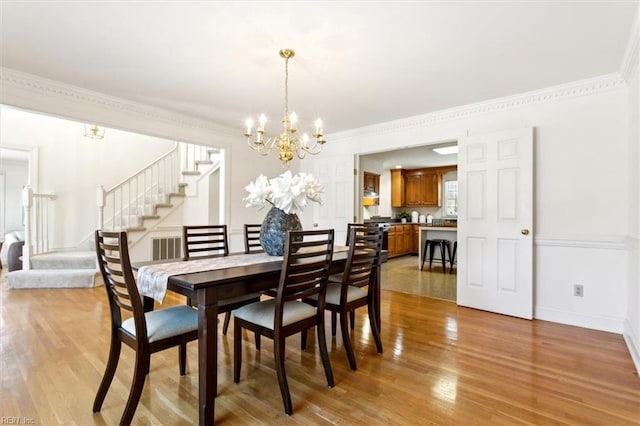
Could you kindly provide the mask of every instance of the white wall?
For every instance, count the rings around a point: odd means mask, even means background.
[[[16,230],[23,230],[24,228],[22,221],[22,187],[28,183],[28,162],[8,160],[4,159],[0,161],[0,174],[4,174],[4,189],[5,199],[1,201],[4,203],[1,207],[4,212],[4,231],[0,237],[4,237],[4,233]]]
[[[628,271],[629,286],[626,298],[627,314],[627,321],[625,322],[624,335],[638,371],[640,374],[640,241],[640,105],[640,72],[637,61],[638,54],[636,49],[635,68],[629,74],[629,100],[628,104],[629,128],[628,157],[627,162],[630,173],[630,186],[627,195],[629,202],[628,218],[629,222],[629,231],[627,237],[627,243],[629,264]],[[632,40],[637,41],[640,37],[638,33],[638,16],[636,16],[636,25],[632,34]]]
[[[534,233],[536,242],[535,263],[535,316],[539,318],[621,333],[627,313],[626,298],[628,278],[628,263],[624,241],[629,225],[627,213],[630,183],[628,134],[627,127],[628,90],[619,76],[607,76],[602,78],[532,93],[374,126],[327,136],[336,143],[326,145],[327,156],[347,155],[405,146],[407,141],[415,141],[415,146],[455,139],[462,135],[481,134],[521,127],[535,127],[535,220]],[[573,283],[583,284],[585,296],[579,299],[572,295]],[[310,161],[304,167],[313,167]]]

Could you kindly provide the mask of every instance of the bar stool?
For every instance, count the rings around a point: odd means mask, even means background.
[[[456,260],[457,246],[457,240],[455,240],[453,246],[453,252],[451,256],[450,257],[450,275],[453,271],[453,267]]]
[[[446,273],[446,255],[448,254],[450,261],[452,258],[451,247],[451,243],[449,240],[441,239],[429,239],[425,241],[424,248],[422,254],[421,270],[423,269],[425,261],[426,261],[427,251],[429,251],[429,269],[431,272],[435,249],[437,247],[439,248],[444,272]],[[445,247],[447,250],[445,253]]]

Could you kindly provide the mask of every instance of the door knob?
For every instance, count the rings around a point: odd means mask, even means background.
[[[522,235],[527,235],[529,234],[529,230],[527,229],[522,229],[521,232]]]

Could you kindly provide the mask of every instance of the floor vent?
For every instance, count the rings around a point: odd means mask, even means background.
[[[164,237],[162,238],[152,238],[152,260],[167,260],[182,258],[182,237]]]

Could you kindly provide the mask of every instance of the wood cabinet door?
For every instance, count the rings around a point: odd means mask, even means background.
[[[422,174],[414,173],[406,174],[405,179],[405,206],[423,205],[423,195]]]
[[[389,229],[388,234],[388,257],[393,257],[397,256],[399,252],[398,235],[395,230],[395,226],[391,226]]]
[[[412,248],[411,252],[413,253],[411,254],[417,254],[419,251],[419,235],[420,229],[419,225],[413,225]]]
[[[441,195],[440,185],[441,177],[440,173],[434,171],[432,172],[426,172],[421,175],[421,194],[420,196],[422,205],[431,206],[441,206]]]
[[[374,174],[365,172],[364,175],[364,190],[366,191],[373,192],[377,192],[376,177]]]
[[[391,207],[403,207],[405,203],[405,186],[404,177],[401,169],[391,169]]]
[[[402,251],[403,254],[409,254],[412,252],[413,240],[413,225],[403,225],[402,240],[403,244]]]

